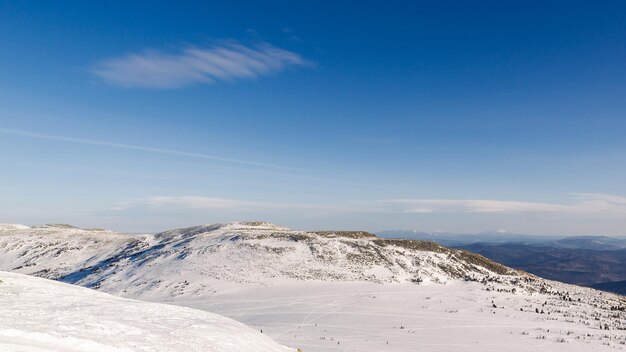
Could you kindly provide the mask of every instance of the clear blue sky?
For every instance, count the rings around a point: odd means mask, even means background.
[[[268,220],[296,228],[383,229],[412,229],[469,232],[497,229],[538,234],[626,234],[626,1],[552,1],[322,2],[164,2],[0,1],[0,222],[35,224],[55,221],[133,231],[152,231],[187,225],[243,219]]]

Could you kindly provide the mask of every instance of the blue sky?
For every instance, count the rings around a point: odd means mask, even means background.
[[[0,204],[0,222],[35,224],[54,221],[132,231],[155,231],[179,226],[244,219],[262,219],[302,229],[411,229],[474,232],[496,229],[537,234],[626,234],[626,3],[620,1],[564,2],[439,1],[435,2],[315,2],[223,3],[109,2],[105,5],[79,1],[51,2],[0,1]]]

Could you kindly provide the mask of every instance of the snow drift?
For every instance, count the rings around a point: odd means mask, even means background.
[[[81,287],[13,273],[0,272],[0,350],[8,352],[16,351],[27,352],[60,351],[100,352],[121,351],[126,352],[141,351],[162,352],[181,351],[248,351],[285,352],[293,350],[279,345],[267,336],[238,322],[215,314],[183,307],[125,299]]]

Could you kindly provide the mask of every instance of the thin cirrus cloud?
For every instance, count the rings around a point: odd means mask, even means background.
[[[240,212],[266,212],[292,210],[304,210],[337,211],[348,210],[346,208],[339,206],[319,204],[269,202],[245,200],[202,196],[155,196],[142,199],[118,203],[110,210],[117,211],[122,211],[146,207],[154,208],[155,207],[165,208],[170,207],[175,208],[220,210]]]
[[[568,205],[535,202],[527,202],[500,200],[493,200],[479,199],[475,200],[421,199],[390,199],[376,202],[386,211],[404,213],[504,213],[527,212],[544,212],[567,211],[571,209]]]
[[[222,81],[228,81],[253,78],[279,72],[291,68],[297,67],[310,66],[310,62],[297,53],[277,47],[265,42],[252,46],[248,46],[232,40],[204,47],[187,47],[176,53],[166,53],[158,51],[148,51],[140,53],[134,53],[102,61],[95,66],[93,73],[108,83],[113,85],[130,88],[148,88],[163,89],[180,88],[195,84],[211,84]]]
[[[4,134],[32,138],[72,143],[122,149],[177,156],[193,158],[243,165],[249,168],[244,171],[250,171],[249,167],[260,167],[283,170],[297,171],[301,169],[289,166],[246,160],[225,157],[184,151],[167,149],[147,146],[119,143],[108,141],[79,138],[38,133],[20,130],[0,128],[0,134]],[[280,173],[272,173],[279,175],[297,177],[302,177],[299,175]]]
[[[118,204],[113,210],[120,211],[140,207],[168,207],[194,209],[216,209],[247,212],[290,211],[308,211],[313,210],[334,212],[404,214],[461,213],[559,213],[581,215],[619,217],[626,216],[626,197],[615,195],[592,193],[573,193],[571,202],[566,204],[556,203],[477,199],[471,200],[437,199],[395,199],[337,205],[265,202],[198,196],[157,196],[125,203]]]
[[[626,216],[626,197],[621,196],[596,193],[570,193],[572,200],[568,203],[525,202],[520,201],[478,199],[473,200],[425,199],[398,199],[384,200],[376,202],[383,211],[388,212],[411,213],[524,213],[532,212],[549,213],[556,213],[554,212],[611,216]]]

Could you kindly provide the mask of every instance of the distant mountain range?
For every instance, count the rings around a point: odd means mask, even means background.
[[[626,238],[611,237],[603,236],[575,236],[573,237],[568,237],[543,243],[538,243],[544,246],[568,249],[583,249],[604,251],[619,250],[626,249]]]
[[[569,237],[549,236],[537,236],[521,234],[513,234],[501,232],[487,232],[476,234],[459,234],[438,232],[402,231],[384,231],[378,234],[384,237],[431,240],[443,245],[464,249],[480,254],[488,258],[511,267],[521,269],[545,278],[580,285],[588,286],[607,291],[626,294],[626,237],[590,236],[573,236]]]

